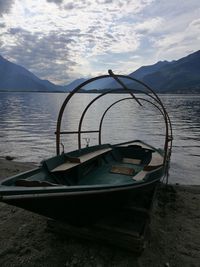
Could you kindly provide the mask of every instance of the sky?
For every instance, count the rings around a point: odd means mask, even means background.
[[[112,69],[117,74],[128,74],[145,65],[150,65],[162,60],[176,60],[200,49],[200,0],[194,0],[80,0],[76,1],[66,0],[0,0],[0,54],[7,59],[26,68],[42,79],[47,79],[56,84],[65,85],[76,79],[106,74],[108,69]]]

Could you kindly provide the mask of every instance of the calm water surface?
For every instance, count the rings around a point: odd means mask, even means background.
[[[67,94],[59,93],[0,93],[0,157],[4,157],[8,155],[16,157],[16,160],[27,162],[27,161],[39,163],[43,159],[55,155],[55,134],[57,117],[60,107]],[[200,95],[160,95],[171,118],[173,126],[174,136],[173,150],[170,173],[170,181],[185,184],[200,184],[199,172],[200,168]],[[161,116],[153,107],[146,103],[141,108],[134,100],[129,100],[113,107],[106,116],[103,124],[102,141],[105,142],[114,143],[136,139],[140,139],[158,147],[163,147],[164,137],[164,124]],[[94,94],[77,94],[71,102],[69,108],[65,111],[62,130],[76,131],[78,122],[82,111],[90,100],[97,96]],[[96,102],[94,106],[89,109],[83,124],[83,130],[97,130],[102,113],[113,101],[121,98],[121,95],[109,95]],[[77,148],[77,143],[76,136],[62,136],[62,141],[65,146],[65,151],[69,151]],[[85,146],[85,138],[90,137],[90,145],[96,144],[97,138],[96,134],[88,134],[82,136],[82,145]]]

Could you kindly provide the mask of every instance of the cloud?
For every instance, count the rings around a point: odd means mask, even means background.
[[[64,9],[69,10],[71,10],[77,7],[77,4],[74,2],[71,2],[67,3],[65,6],[64,4]]]
[[[10,10],[14,1],[15,0],[0,0],[0,16],[1,16],[5,13],[9,13]]]
[[[4,31],[3,43],[4,55],[8,55],[18,63],[22,64],[40,77],[61,83],[65,83],[68,78],[77,75],[89,75],[93,69],[92,62],[92,58],[100,57],[105,59],[105,56],[112,55],[112,59],[113,65],[117,54],[132,52],[136,50],[140,44],[140,38],[133,27],[132,20],[132,15],[136,14],[153,1],[147,0],[142,0],[126,1],[118,0],[114,1],[110,0],[86,0],[78,1],[34,0],[24,1],[22,5],[20,0],[16,0],[15,8],[11,14],[5,18],[6,25],[9,25],[6,34]],[[107,69],[107,61],[102,66],[103,72]],[[45,71],[43,67],[42,59],[47,66]],[[125,22],[127,14],[130,16],[130,20]],[[58,67],[54,69],[54,62]],[[61,71],[62,66],[65,71]],[[53,2],[58,5],[52,5]],[[61,73],[65,73],[65,76]]]
[[[60,4],[64,1],[62,0],[45,0],[48,2],[58,4]]]
[[[104,73],[112,65],[114,69],[123,73],[131,72],[142,65],[152,64],[161,59],[171,59],[183,56],[188,50],[196,49],[199,43],[199,13],[198,0],[184,1],[177,7],[178,1],[170,0],[166,1],[144,0],[81,0],[77,1],[67,0],[29,0],[25,1],[17,0],[0,1],[0,7],[4,7],[4,15],[0,21],[0,42],[2,55],[29,69],[41,78],[62,84],[68,83],[72,79],[91,74]],[[12,2],[15,4],[11,10]]]
[[[7,34],[9,36],[11,45],[3,45],[2,49],[5,55],[13,55],[13,57],[9,57],[9,59],[23,66],[33,72],[34,74],[43,79],[48,79],[56,83],[66,83],[74,69],[77,63],[70,59],[68,45],[74,42],[70,37],[72,32],[67,31],[64,33],[51,32],[48,36],[44,35],[40,32],[32,34],[25,30],[18,28],[11,28]],[[75,31],[72,33],[75,34]]]
[[[163,58],[166,57],[170,59],[177,59],[184,56],[185,54],[193,52],[197,50],[199,50],[200,36],[200,19],[193,19],[182,31],[168,32],[162,35],[161,37],[153,39],[153,44],[156,49],[158,49],[158,56]]]
[[[163,23],[165,22],[163,18],[159,17],[155,17],[157,18],[153,18],[147,19],[144,21],[137,23],[135,27],[134,28],[137,33],[142,34],[149,34],[163,30],[162,29]]]
[[[7,25],[3,22],[0,22],[0,28],[5,28],[6,26]]]

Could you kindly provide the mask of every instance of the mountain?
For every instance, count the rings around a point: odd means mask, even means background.
[[[73,81],[69,84],[64,87],[66,91],[70,91],[77,87],[78,86],[85,81],[87,80],[83,78],[79,78],[81,79],[77,79]]]
[[[163,67],[168,66],[173,63],[166,61],[160,61],[152,65],[148,66],[143,66],[138,69],[130,74],[128,75],[131,77],[133,77],[139,79],[143,79],[144,76],[154,73],[158,71]]]
[[[42,80],[40,79],[32,73],[24,68],[24,67],[18,65],[10,62],[1,56],[0,57],[0,91],[40,91],[47,92],[58,91],[62,91],[64,90],[63,86],[59,86],[52,83],[47,80]]]
[[[96,80],[88,84],[81,88],[84,90],[89,91],[100,90],[110,88],[110,84],[112,83],[113,84],[112,87],[116,87],[117,84],[117,86],[119,85],[115,82],[113,82],[113,79],[109,77],[108,78],[104,78]],[[82,83],[88,80],[89,79],[85,79],[81,78],[81,79],[74,80],[74,81],[67,85],[65,87],[66,90],[70,91],[72,90]]]
[[[163,93],[169,92],[172,93],[200,93],[200,50],[180,59],[175,61],[169,62],[165,61],[157,63],[153,65],[142,67],[130,74],[130,76],[143,81],[158,92]]]
[[[144,82],[151,87],[157,92],[162,93],[200,93],[200,50],[180,59],[169,62],[167,61],[160,61],[152,65],[144,66],[129,74],[129,76],[140,80]],[[65,86],[56,85],[46,80],[42,80],[26,69],[16,64],[12,63],[0,56],[0,91],[33,91],[54,92],[63,91],[67,92],[70,91],[86,80],[82,78],[76,80]],[[120,87],[118,83],[111,78],[106,79],[99,79],[85,86],[84,89],[93,91],[98,90]],[[130,88],[139,89],[130,82],[126,81],[126,85]]]
[[[160,61],[152,65],[147,66],[143,66],[128,75],[131,77],[142,81],[159,93],[200,93],[200,50],[178,60],[174,60],[170,62],[166,61]],[[111,78],[105,79],[98,80],[87,86],[84,89],[93,91],[112,88],[121,87],[118,83]],[[120,79],[130,88],[137,89],[141,89],[141,86],[136,86],[136,84],[126,79]],[[76,81],[72,82],[75,83]]]

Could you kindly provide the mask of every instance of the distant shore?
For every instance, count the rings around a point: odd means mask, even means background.
[[[17,90],[10,90],[8,91],[4,90],[0,90],[0,93],[69,93],[72,91],[35,91]],[[186,91],[176,90],[178,91],[170,92],[156,92],[157,94],[162,95],[168,95],[166,94],[173,95],[200,95],[200,91],[199,90],[197,91],[193,90],[189,91],[184,92]],[[103,90],[92,89],[88,90],[81,90],[76,93],[85,94],[99,94],[104,93],[110,91],[108,90]],[[118,92],[114,91],[115,92],[108,92],[111,94],[129,94],[129,92],[124,91],[126,90],[120,90],[120,88]],[[133,92],[135,94],[140,94],[143,92],[137,93],[139,92],[134,92],[134,89]]]
[[[195,267],[199,266],[200,258],[200,186],[170,185],[166,187],[162,186],[159,190],[154,204],[151,221],[151,232],[149,240],[143,253],[138,259],[132,253],[121,250],[115,247],[108,247],[101,244],[96,244],[72,238],[61,238],[54,234],[47,231],[46,223],[47,219],[43,217],[0,202],[0,267],[7,267],[11,266],[16,267],[31,267],[35,266],[39,267],[53,266],[57,267],[62,266],[82,266],[107,266],[125,266],[150,267],[191,266]],[[8,177],[35,167],[33,163],[22,163],[0,159],[0,179]]]

